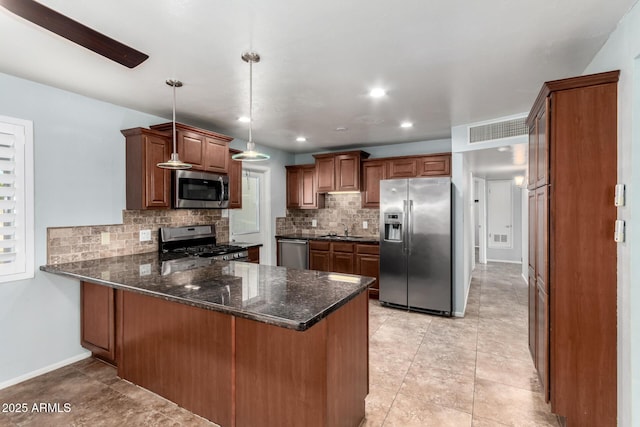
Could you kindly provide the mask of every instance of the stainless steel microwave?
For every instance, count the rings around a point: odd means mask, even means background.
[[[228,208],[229,202],[229,185],[228,176],[205,172],[185,170],[176,170],[174,177],[173,188],[174,192],[173,196],[173,208],[206,209],[223,209]]]

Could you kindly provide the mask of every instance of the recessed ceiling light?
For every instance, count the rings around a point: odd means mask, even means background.
[[[500,152],[504,152],[509,151],[509,147],[503,146],[496,149]]]
[[[342,132],[349,130],[348,129],[347,127],[341,126],[336,128],[335,127],[335,131]]]
[[[405,128],[409,128],[413,126],[413,123],[411,122],[405,121],[400,124],[400,127]]]
[[[306,140],[306,138],[302,136],[298,137],[296,139],[297,142],[305,142]]]
[[[249,117],[243,116],[242,116],[237,119],[239,122],[248,123],[250,121]]]
[[[374,88],[369,92],[369,96],[370,96],[374,98],[378,98],[382,97],[386,95],[386,90],[385,90],[382,88]]]

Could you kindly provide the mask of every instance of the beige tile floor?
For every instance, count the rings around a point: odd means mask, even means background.
[[[370,307],[370,393],[366,400],[366,419],[362,426],[475,426],[559,426],[543,400],[527,347],[527,289],[521,277],[519,265],[493,263],[486,266],[478,266],[474,273],[465,318],[443,318],[382,307],[373,300]],[[27,412],[0,412],[0,426],[216,426],[209,422],[152,393],[117,378],[114,368],[93,359],[87,359],[0,391],[0,404],[27,403]],[[70,403],[70,412],[33,412],[32,405],[39,402],[59,404]]]

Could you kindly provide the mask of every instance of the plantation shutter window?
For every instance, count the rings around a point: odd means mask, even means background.
[[[33,169],[32,122],[0,116],[0,281],[9,281],[29,278],[34,276],[33,209]]]

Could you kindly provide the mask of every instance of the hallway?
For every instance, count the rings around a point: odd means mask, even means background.
[[[406,312],[382,307],[375,303],[370,305],[370,394],[367,398],[367,419],[364,426],[502,426],[558,426],[557,420],[543,400],[539,383],[528,348],[527,313],[527,286],[520,274],[521,264],[491,263],[485,265],[477,264],[473,274],[465,318],[446,318]]]

